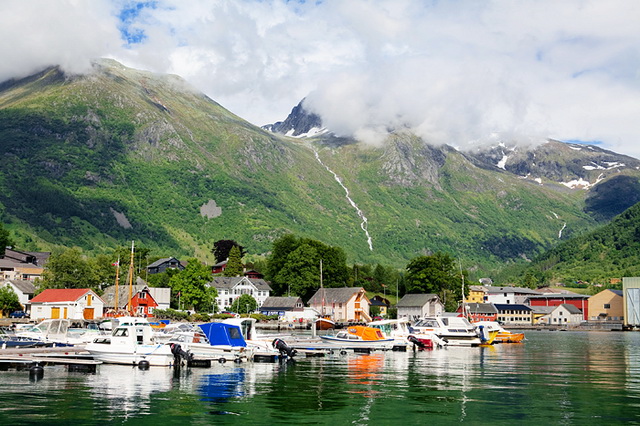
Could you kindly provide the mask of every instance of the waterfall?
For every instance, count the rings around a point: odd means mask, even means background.
[[[368,229],[368,221],[366,217],[362,211],[352,199],[351,199],[349,190],[343,183],[341,178],[327,166],[322,162],[317,151],[313,149],[316,158],[321,165],[329,172],[334,176],[334,178],[343,189],[344,189],[346,198],[354,209],[355,209],[357,214],[362,221],[360,225],[366,236],[368,245],[370,250],[373,251],[372,240],[369,234]]]

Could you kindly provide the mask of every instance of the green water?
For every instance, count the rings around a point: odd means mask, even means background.
[[[63,367],[46,367],[43,380],[30,381],[27,371],[0,371],[0,425],[39,424],[82,425],[87,424],[180,425],[231,424],[253,425],[296,424],[339,425],[496,424],[640,424],[640,332],[528,332],[525,344],[505,344],[487,348],[453,348],[422,352],[333,355],[323,358],[300,358],[294,364],[217,364],[210,369],[185,369],[177,372],[167,368],[152,368],[146,372],[130,367],[102,365],[95,374],[71,373]]]

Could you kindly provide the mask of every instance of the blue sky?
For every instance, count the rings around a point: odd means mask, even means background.
[[[554,138],[562,140],[598,141],[602,147],[640,158],[637,119],[640,113],[640,2],[633,0],[501,0],[489,1],[355,0],[295,1],[273,0],[159,0],[136,2],[121,0],[3,0],[0,4],[0,36],[12,42],[0,44],[0,80],[27,75],[54,63],[71,72],[88,72],[92,58],[109,57],[131,67],[178,75],[230,110],[257,125],[282,120],[303,97],[307,97],[307,107],[320,114],[328,127],[345,134],[354,134],[369,143],[379,143],[388,127],[410,129],[432,143],[446,143],[465,149],[498,142],[531,144]]]

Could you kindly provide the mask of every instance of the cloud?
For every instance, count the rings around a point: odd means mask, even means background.
[[[133,67],[178,74],[235,113],[258,125],[283,120],[296,103],[307,95],[307,107],[320,114],[328,127],[343,134],[358,134],[371,141],[389,129],[411,129],[430,142],[469,148],[499,140],[532,142],[552,137],[564,140],[600,140],[606,148],[640,158],[636,120],[640,113],[640,25],[640,2],[621,0],[556,0],[427,2],[419,0],[328,0],[317,2],[238,0],[162,0],[141,2],[94,0],[56,1],[5,1],[0,4],[0,29],[4,40],[13,40],[1,46],[0,80],[27,74],[42,66],[58,63],[70,70],[83,71],[92,57],[109,56]]]

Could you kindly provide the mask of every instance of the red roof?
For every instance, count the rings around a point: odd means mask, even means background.
[[[89,292],[93,293],[91,289],[46,289],[41,293],[36,296],[30,300],[30,303],[65,302],[74,302],[84,296]]]

